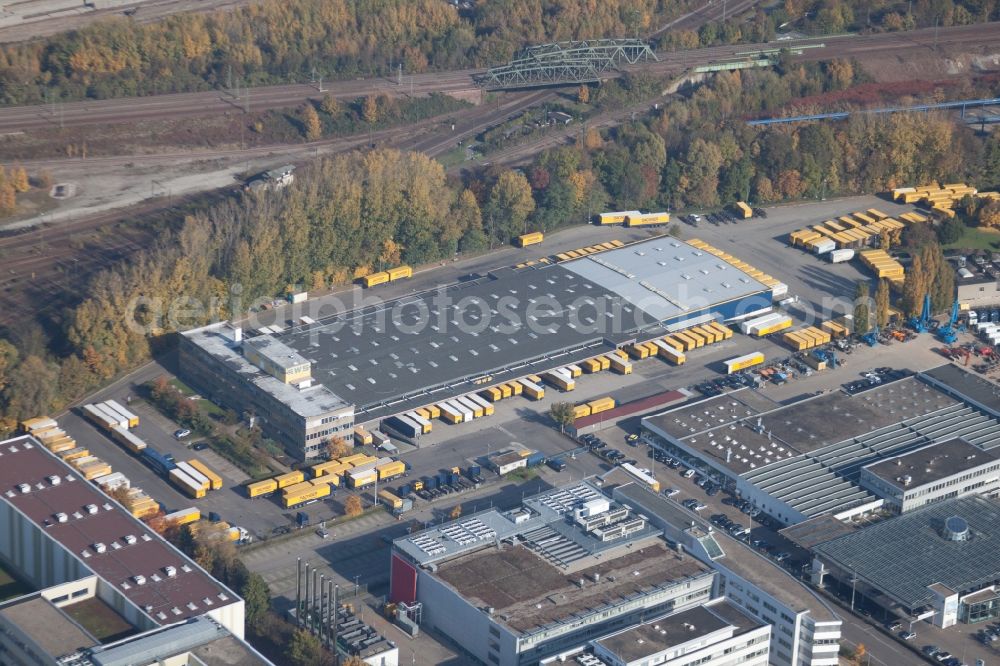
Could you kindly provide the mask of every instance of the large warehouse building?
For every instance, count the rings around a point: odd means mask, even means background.
[[[269,664],[242,641],[244,630],[244,601],[96,488],[30,436],[0,442],[0,532],[0,572],[18,583],[4,586],[6,591],[18,587],[22,593],[0,602],[0,664],[115,664],[138,663],[152,651],[160,657],[193,652],[211,643],[217,651],[234,655],[234,663]],[[187,626],[186,630],[162,633],[162,627]]]
[[[261,350],[267,349],[257,335],[244,340],[225,323],[184,333],[181,348],[181,372],[205,393],[224,402],[249,402],[291,451],[303,458],[318,455],[320,439],[357,423],[368,423],[491,385],[564,366],[625,345],[709,321],[737,320],[770,307],[777,282],[713,248],[664,236],[567,261],[495,270],[477,279],[397,299],[267,335],[284,365],[260,362]]]
[[[504,666],[575,657],[577,663],[591,666],[672,662],[683,654],[687,663],[716,665],[769,663],[778,666],[836,666],[841,622],[828,606],[797,579],[726,535],[720,536],[669,499],[633,483],[603,489],[587,480],[526,498],[520,507],[506,512],[490,510],[397,539],[392,546],[390,600],[422,625],[442,632],[485,663]]]
[[[863,597],[912,621],[926,620],[940,627],[948,627],[960,622],[972,624],[993,620],[1000,616],[1000,503],[983,497],[971,496],[939,502],[813,546],[812,576],[815,584],[830,584],[828,577],[853,590],[859,600]]]
[[[649,443],[679,457],[712,476],[777,520],[790,526],[827,513],[843,520],[881,509],[907,511],[933,499],[997,492],[997,455],[1000,445],[1000,414],[997,410],[997,397],[976,379],[952,365],[882,384],[852,395],[838,390],[787,405],[777,405],[753,390],[744,390],[688,405],[643,419],[643,436]]]

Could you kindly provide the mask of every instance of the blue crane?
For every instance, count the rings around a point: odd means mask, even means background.
[[[866,334],[862,336],[861,340],[867,344],[871,347],[875,347],[878,343],[879,330],[877,324]]]
[[[957,339],[956,323],[958,318],[959,306],[957,298],[953,304],[951,315],[946,325],[942,326],[937,332],[939,339],[946,344],[953,344]]]
[[[927,332],[930,322],[930,312],[931,310],[930,297],[929,293],[924,296],[922,309],[919,317],[914,317],[909,320],[909,325],[918,333],[923,333]]]

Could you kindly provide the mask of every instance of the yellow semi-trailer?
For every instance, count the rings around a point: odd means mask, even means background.
[[[590,409],[590,414],[595,414],[607,411],[615,408],[617,402],[612,398],[608,396],[596,399],[587,403]]]
[[[80,467],[78,471],[88,480],[92,480],[104,476],[111,474],[113,472],[112,467],[107,463],[99,460]]]
[[[612,371],[618,374],[625,375],[632,373],[632,364],[630,361],[622,359],[619,355],[608,355],[607,357]]]
[[[497,387],[488,387],[479,394],[486,399],[492,402],[497,402],[503,398],[503,394],[501,390]]]
[[[373,435],[361,426],[356,426],[353,432],[355,445],[360,446],[371,445],[373,441]]]
[[[192,507],[166,514],[163,518],[165,524],[179,526],[196,522],[201,519],[201,511],[196,507]]]
[[[764,354],[760,352],[752,352],[752,353],[737,357],[726,361],[727,374],[732,374],[741,370],[763,364],[765,359]]]
[[[197,499],[205,498],[206,491],[201,484],[193,479],[178,466],[170,470],[168,474],[170,481],[179,489],[185,493],[190,497]]]
[[[726,340],[730,339],[733,335],[733,331],[728,327],[724,325],[717,322],[711,322],[706,326],[709,326],[720,334],[722,340]]]
[[[514,390],[512,386],[508,383],[497,386],[499,387],[496,387],[500,390],[503,398],[508,398],[512,396]]]
[[[315,485],[310,481],[304,481],[300,483],[293,484],[282,489],[282,496],[291,496],[310,489]]]
[[[579,363],[584,371],[589,374],[597,373],[601,370],[601,366],[599,360],[592,358],[590,359],[585,359]]]
[[[575,381],[571,378],[559,374],[555,371],[543,373],[541,376],[544,381],[550,385],[562,391],[567,392],[575,389]]]
[[[582,368],[578,365],[572,364],[565,367],[570,373],[571,377],[574,378],[580,377],[583,373]]]
[[[510,387],[512,396],[518,396],[522,394],[523,388],[519,382],[515,380],[515,381],[508,382],[508,386]]]
[[[361,453],[351,455],[338,458],[339,462],[350,465],[353,467],[373,462],[378,458],[362,453]]]
[[[183,461],[177,463],[177,467],[181,469],[185,474],[202,487],[206,491],[210,490],[211,484],[208,478],[188,463]]]
[[[631,215],[641,215],[640,211],[633,210],[629,211],[608,212],[599,214],[597,220],[598,225],[602,226],[624,224],[627,218]]]
[[[327,484],[336,487],[338,487],[342,484],[342,475],[326,474],[317,477],[310,481],[311,485]]]
[[[330,484],[322,484],[314,486],[310,484],[309,488],[291,495],[284,495],[282,498],[282,504],[284,508],[289,509],[302,504],[329,496],[331,492]]]
[[[400,461],[393,461],[376,467],[376,471],[379,481],[385,481],[400,477],[406,472],[406,466],[404,462]]]
[[[685,331],[671,333],[671,337],[680,342],[684,345],[684,351],[686,352],[691,351],[697,348],[698,344],[695,338],[691,336]]]
[[[61,452],[57,455],[66,463],[71,463],[73,460],[85,457],[89,455],[89,450],[83,447],[78,447]]]
[[[106,407],[126,418],[129,423],[129,428],[138,427],[140,422],[139,417],[116,401],[114,400],[107,400],[102,404]]]
[[[210,490],[218,490],[223,488],[223,482],[221,476],[216,473],[210,468],[199,460],[192,458],[186,462],[210,481]]]
[[[409,278],[413,276],[413,271],[411,267],[407,265],[403,265],[398,267],[390,269],[388,272],[389,280],[392,281]]]
[[[457,424],[462,422],[464,417],[463,413],[456,408],[445,402],[438,404],[441,414],[441,419],[450,424]]]
[[[545,393],[543,387],[530,380],[524,379],[518,381],[523,387],[524,394],[529,398],[533,400],[540,400],[544,398]]]
[[[656,213],[651,213],[635,215],[627,215],[625,222],[625,226],[629,227],[654,226],[668,224],[670,221],[670,214],[666,212],[660,212]]]
[[[349,488],[358,489],[371,485],[377,482],[377,473],[374,468],[369,470],[352,470],[348,472],[345,478]]]
[[[658,355],[674,365],[681,365],[685,363],[686,359],[686,355],[682,352],[678,352],[675,348],[660,340],[654,341],[658,348]]]
[[[463,422],[469,422],[476,418],[476,410],[471,407],[459,398],[455,398],[449,401],[457,409],[463,414]],[[480,411],[480,417],[482,414]]]
[[[648,487],[654,492],[658,493],[660,490],[660,484],[652,475],[647,473],[631,463],[625,462],[627,463],[622,463],[621,468],[635,478]]]
[[[541,243],[544,239],[544,234],[540,232],[534,232],[515,237],[514,244],[518,247],[526,247],[532,245]]]
[[[73,449],[77,446],[75,439],[69,436],[65,436],[60,438],[47,441],[45,443],[46,448],[53,453],[59,453]]]
[[[457,396],[454,400],[458,405],[472,412],[474,418],[482,418],[485,414],[485,410],[481,405],[470,398],[466,396]]]
[[[277,485],[277,488],[281,489],[304,481],[304,472],[297,470],[291,472],[273,477]]]
[[[139,437],[130,431],[115,425],[111,430],[111,437],[120,444],[132,453],[137,455],[147,448],[147,444]]]
[[[327,475],[333,475],[340,476],[352,467],[337,460],[332,460],[310,466],[314,478],[318,478]]]
[[[119,424],[119,419],[105,413],[104,410],[100,410],[95,404],[87,404],[82,407],[82,412],[85,417],[93,423],[106,430],[110,430]]]
[[[34,434],[40,431],[57,427],[57,422],[49,416],[40,416],[21,421],[20,426],[22,432],[28,434]]]
[[[648,348],[640,342],[627,347],[628,354],[635,360],[641,360],[647,358],[650,352]]]
[[[370,288],[382,284],[388,283],[390,279],[388,272],[378,272],[361,277],[364,288]]]
[[[407,412],[406,415],[409,419],[419,425],[421,429],[421,434],[429,434],[432,430],[432,424],[428,419],[414,411],[410,412]]]
[[[403,500],[387,490],[380,490],[378,493],[378,498],[380,502],[392,509],[401,509],[403,505]]]
[[[793,323],[792,319],[788,316],[783,318],[779,319],[757,329],[755,333],[756,337],[763,337],[791,327]]]
[[[476,394],[469,394],[465,396],[466,400],[470,401],[478,405],[482,408],[484,416],[489,416],[495,414],[495,408],[491,403],[480,396]]]

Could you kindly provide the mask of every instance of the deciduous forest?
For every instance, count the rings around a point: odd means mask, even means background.
[[[657,16],[683,11],[687,0],[604,0],[600,2],[521,0],[490,0],[478,3],[467,16],[443,0],[383,0],[379,2],[357,2],[350,0],[263,0],[230,11],[178,14],[151,24],[136,24],[126,18],[113,19],[46,39],[5,46],[0,52],[0,104],[19,104],[52,99],[102,98],[197,90],[244,82],[243,85],[307,80],[314,71],[331,79],[390,73],[400,62],[407,73],[485,65],[503,61],[527,43],[645,33]]]

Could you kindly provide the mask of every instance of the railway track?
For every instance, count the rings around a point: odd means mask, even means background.
[[[311,85],[298,84],[263,87],[250,90],[249,97],[216,90],[145,97],[68,103],[57,105],[0,108],[0,134],[59,127],[71,127],[98,123],[108,124],[214,115],[239,115],[247,108],[255,110],[291,107],[327,94],[350,99],[370,94],[409,95],[428,95],[432,93],[475,95],[478,90],[473,77],[482,70],[467,69],[449,72],[418,74],[403,80],[402,84],[382,78],[331,82],[323,93]],[[807,59],[855,57],[873,53],[898,51],[918,47],[931,48],[961,44],[990,44],[1000,42],[1000,25],[993,23],[893,33],[797,40],[768,43],[712,47],[661,53],[659,62],[650,62],[630,67],[626,71],[644,69],[655,74],[665,74],[739,58],[749,52],[776,48],[791,49],[823,43],[823,48],[811,48],[802,55]],[[679,20],[685,25],[721,15],[721,7],[714,3]],[[755,0],[734,1],[730,12],[744,11],[755,5]]]

